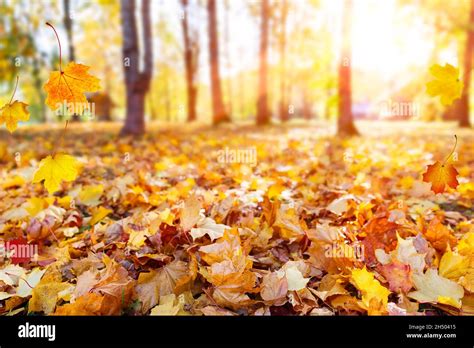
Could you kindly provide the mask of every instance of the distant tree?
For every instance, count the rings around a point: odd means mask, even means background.
[[[351,70],[351,41],[350,37],[351,29],[352,9],[353,5],[352,0],[346,0],[344,3],[342,23],[342,40],[341,53],[339,65],[339,80],[338,91],[339,101],[338,132],[339,135],[357,135],[358,132],[354,124],[352,110]]]
[[[181,0],[182,9],[183,11],[182,26],[184,45],[184,59],[187,89],[187,118],[188,122],[196,121],[196,110],[198,89],[196,84],[199,52],[199,39],[197,30],[191,31],[189,18],[190,14],[188,0]]]
[[[461,98],[457,103],[457,107],[455,109],[458,115],[459,126],[464,127],[470,127],[469,99],[470,95],[470,88],[472,68],[472,62],[474,50],[474,0],[471,0],[470,5],[470,10],[469,21],[467,27],[466,34],[466,40],[464,54],[464,75],[463,82],[464,86],[463,91]]]
[[[63,19],[66,32],[68,40],[68,57],[69,61],[74,61],[75,59],[75,55],[73,39],[72,18],[71,13],[70,0],[63,0],[64,15]]]
[[[213,124],[216,125],[221,123],[230,121],[229,115],[226,112],[223,101],[219,67],[219,54],[218,31],[216,1],[214,0],[208,0],[207,6],[208,14],[209,45],[210,74],[211,84],[213,119]]]
[[[153,59],[152,38],[150,12],[150,0],[143,0],[141,6],[141,20],[143,27],[141,32],[143,36],[142,40],[139,40],[135,15],[135,0],[121,0],[121,15],[122,21],[123,43],[122,49],[124,62],[124,70],[126,93],[126,117],[124,126],[120,133],[124,135],[139,135],[145,133],[145,96],[149,89],[153,71]],[[139,41],[143,41],[143,56],[144,62],[143,67],[143,71],[139,71],[139,63],[140,57],[139,46]]]
[[[268,41],[269,23],[269,0],[261,0],[261,21],[260,44],[260,56],[259,79],[257,106],[257,114],[256,121],[258,125],[268,124],[270,121],[270,112],[268,106],[267,72]]]
[[[230,0],[224,0],[224,11],[225,15],[224,26],[225,24],[224,33],[224,52],[226,64],[226,68],[229,72],[232,65],[232,61],[230,53],[230,45],[231,41],[230,34]],[[232,79],[227,77],[226,83],[227,95],[228,95],[227,104],[227,113],[232,116],[233,112],[233,96]]]
[[[286,50],[287,34],[286,32],[288,12],[288,0],[281,0],[280,5],[280,24],[279,43],[280,65],[280,90],[279,113],[281,122],[285,122],[288,120],[289,116],[287,104],[287,98],[286,94],[287,90],[286,81]]]

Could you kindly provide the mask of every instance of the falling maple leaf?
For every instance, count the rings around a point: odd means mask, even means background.
[[[446,106],[451,105],[455,99],[457,99],[461,97],[463,87],[463,83],[459,79],[459,69],[449,64],[445,64],[444,67],[438,64],[434,64],[430,69],[430,73],[434,76],[435,79],[427,83],[427,92],[431,97],[440,96],[441,103]]]
[[[448,163],[441,164],[438,160],[433,164],[428,166],[426,171],[423,175],[423,181],[431,183],[431,188],[434,193],[443,193],[447,185],[452,188],[456,188],[459,184],[457,178],[456,178],[459,173],[453,165]]]
[[[423,181],[431,183],[431,190],[435,193],[443,193],[448,185],[450,188],[456,188],[458,185],[457,175],[459,174],[455,167],[450,163],[447,162],[451,157],[457,145],[457,136],[455,135],[456,142],[452,151],[450,155],[446,159],[443,163],[438,161],[428,166],[426,171],[423,175]]]
[[[55,71],[51,72],[49,79],[44,86],[44,89],[47,94],[46,104],[53,110],[56,110],[65,103],[70,113],[82,114],[87,107],[87,99],[85,95],[86,92],[95,92],[100,90],[99,79],[88,73],[90,67],[82,64],[77,64],[74,62],[70,62],[63,71]]]
[[[3,106],[0,110],[0,125],[5,124],[10,133],[13,133],[17,128],[18,122],[23,121],[28,121],[30,115],[27,109],[28,104],[21,102],[17,100],[13,101],[14,96],[16,92],[18,85],[19,78],[17,75],[16,84],[13,93],[9,102]]]
[[[6,104],[0,110],[0,125],[5,123],[6,127],[10,133],[14,132],[17,128],[18,121],[29,121],[29,113],[27,110],[28,104],[15,100],[14,102]]]
[[[78,164],[75,158],[66,154],[57,154],[53,156],[50,155],[40,161],[38,170],[34,173],[33,183],[37,183],[44,180],[44,185],[50,194],[57,191],[62,181],[70,182],[76,179],[78,172]]]

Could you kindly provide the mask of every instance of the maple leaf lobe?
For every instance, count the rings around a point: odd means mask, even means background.
[[[423,175],[423,181],[431,183],[431,188],[434,193],[441,193],[445,192],[446,185],[454,189],[459,185],[457,178],[459,174],[455,167],[451,164],[447,163],[441,164],[438,160],[436,162],[428,166],[426,171]]]

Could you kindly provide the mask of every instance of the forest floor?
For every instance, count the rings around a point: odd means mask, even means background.
[[[227,125],[219,127],[153,124],[142,139],[118,137],[119,123],[71,124],[62,140],[62,125],[47,128],[38,126],[22,129],[12,135],[0,133],[0,236],[4,242],[25,240],[38,247],[38,257],[12,263],[6,259],[0,265],[0,314],[19,314],[34,313],[69,315],[219,315],[301,315],[364,314],[375,315],[474,314],[474,130],[457,129],[453,124],[388,122],[358,123],[362,136],[345,139],[335,138],[333,128],[323,123],[303,124],[295,123],[257,128],[250,125]],[[64,183],[55,195],[49,195],[42,185],[30,183],[39,161],[53,152],[64,152],[76,157],[82,166],[76,181]],[[458,139],[454,165],[459,170],[458,187],[435,195],[421,178],[428,164],[446,159],[453,148],[455,133]]]

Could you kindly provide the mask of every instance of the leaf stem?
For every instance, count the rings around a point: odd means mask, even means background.
[[[54,32],[58,42],[59,48],[59,62],[60,72],[63,73],[62,68],[62,50],[60,40],[57,32],[53,25],[48,22],[46,22],[46,25],[50,27],[51,27]]]
[[[70,120],[66,120],[65,125],[65,126],[62,131],[60,137],[53,148],[52,158],[53,157],[54,157],[56,153],[56,151],[54,151],[54,148],[61,147],[63,143],[65,135],[66,134],[69,121]]]
[[[16,82],[14,90],[10,100],[9,103],[10,105],[12,102],[14,97],[17,90],[19,80],[19,76],[17,74],[16,81]]]
[[[454,135],[455,139],[455,143],[453,148],[450,154],[449,155],[445,160],[442,165],[443,167],[446,163],[451,157],[454,153],[455,149],[456,149],[458,140],[457,135]]]

